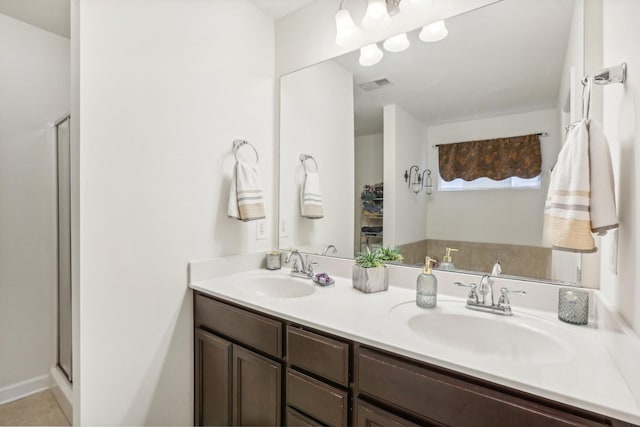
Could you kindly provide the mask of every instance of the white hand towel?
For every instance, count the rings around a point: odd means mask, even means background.
[[[566,141],[558,156],[557,162],[552,172],[545,207],[545,243],[555,249],[578,252],[592,252],[596,251],[594,239],[591,234],[591,224],[589,212],[590,206],[590,184],[589,149],[587,123],[584,119],[568,131]]]
[[[306,218],[313,219],[318,219],[323,218],[323,208],[319,174],[316,172],[308,172],[306,175],[305,181],[302,188],[301,197],[301,215]]]
[[[589,148],[591,185],[591,201],[590,208],[591,232],[605,235],[607,230],[618,228],[618,221],[616,211],[614,181],[611,158],[608,141],[599,122],[590,119],[588,126],[589,132]]]
[[[237,160],[232,177],[227,216],[246,222],[265,218],[264,202],[262,191],[259,184],[259,171],[257,165],[252,165]]]
[[[608,144],[600,124],[594,121],[582,120],[568,132],[566,141],[558,156],[558,160],[552,173],[545,208],[545,243],[555,249],[568,251],[589,253],[597,250],[591,232],[603,232],[618,226],[615,210],[613,175]]]

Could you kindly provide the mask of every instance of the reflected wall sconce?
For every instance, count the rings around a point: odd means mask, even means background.
[[[363,33],[373,33],[386,30],[390,25],[393,16],[400,13],[405,15],[417,13],[424,14],[429,10],[432,4],[432,0],[368,0],[366,12],[362,20],[362,29],[355,24],[349,10],[343,8],[345,0],[342,0],[335,16],[336,26],[336,44],[340,47],[350,49],[362,44]],[[448,32],[443,20],[424,26],[419,36],[420,40],[427,42],[433,42],[441,40],[447,36]],[[381,61],[385,53],[374,43],[362,47],[359,61],[362,66],[372,66]],[[384,49],[390,52],[400,52],[406,50],[410,44],[406,33],[401,33],[386,39],[383,44]]]
[[[405,170],[404,176],[405,182],[408,182],[408,187],[416,194],[420,192],[422,188],[422,178],[419,171],[419,167],[416,165],[412,165],[409,170]],[[415,173],[414,171],[415,168]]]
[[[433,185],[431,175],[432,172],[428,169],[425,169],[422,174],[422,184],[425,191],[428,196],[430,196],[433,192]],[[425,176],[425,172],[426,174],[426,179]]]

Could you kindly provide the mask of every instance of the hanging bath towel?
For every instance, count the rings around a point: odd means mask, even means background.
[[[565,143],[558,156],[558,160],[552,172],[545,207],[544,235],[545,244],[554,249],[575,252],[588,253],[597,251],[592,232],[600,232],[617,227],[613,183],[613,176],[608,144],[599,124],[581,120],[569,130]]]
[[[265,213],[263,195],[259,183],[259,173],[258,166],[237,161],[232,175],[227,216],[246,222],[265,218]]]
[[[319,174],[316,172],[307,172],[304,184],[303,183],[301,194],[301,215],[306,218],[313,219],[319,219],[323,218],[323,208]]]
[[[614,178],[610,153],[609,144],[603,131],[602,124],[592,119],[588,122],[589,139],[590,175],[591,199],[590,208],[591,232],[605,235],[607,230],[618,228],[618,221],[616,210]]]

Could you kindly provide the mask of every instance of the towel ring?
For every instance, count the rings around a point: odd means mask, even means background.
[[[240,148],[245,145],[246,145],[250,146],[253,150],[255,154],[256,158],[256,163],[260,162],[259,161],[259,157],[258,153],[256,149],[252,144],[245,140],[234,140],[233,142],[233,146],[234,156],[237,162],[238,161],[239,161],[237,153]]]
[[[299,158],[301,162],[306,173],[309,173],[309,171],[306,167],[305,161],[308,160],[313,160],[314,164],[315,164],[316,172],[318,172],[318,166],[317,162],[313,156],[306,154],[300,154]]]

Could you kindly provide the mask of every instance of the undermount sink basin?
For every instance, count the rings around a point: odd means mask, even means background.
[[[236,285],[242,287],[243,291],[260,296],[276,298],[296,298],[308,296],[314,293],[315,289],[310,280],[285,276],[282,275],[274,276],[261,275],[259,276],[243,278]]]
[[[433,312],[415,315],[408,320],[409,328],[419,336],[435,343],[482,356],[518,362],[533,363],[555,363],[567,360],[570,356],[569,352],[563,344],[545,332],[514,318],[507,318],[499,316],[485,318],[454,313],[444,313]]]

